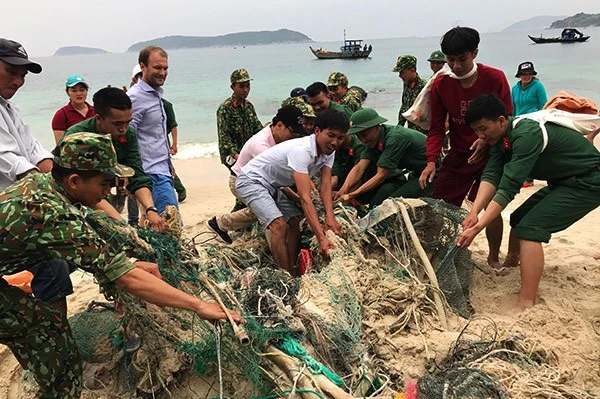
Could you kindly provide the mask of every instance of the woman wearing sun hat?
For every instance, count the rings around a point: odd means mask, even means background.
[[[514,116],[517,116],[541,110],[548,100],[546,91],[543,85],[536,76],[537,74],[533,62],[526,61],[519,64],[515,77],[520,79],[512,88],[511,94],[514,110]],[[530,187],[534,185],[534,180],[529,178],[524,182],[523,187]]]
[[[57,145],[65,130],[70,127],[94,116],[95,112],[93,106],[86,102],[89,85],[83,77],[78,75],[72,75],[67,78],[65,85],[65,90],[69,98],[69,103],[57,111],[54,116],[51,123]]]

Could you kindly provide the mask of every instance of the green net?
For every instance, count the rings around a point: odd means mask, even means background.
[[[260,228],[247,232],[233,245],[217,247],[198,245],[174,235],[159,234],[147,229],[134,229],[97,214],[90,215],[90,223],[110,244],[141,260],[157,262],[165,282],[209,302],[214,300],[208,285],[216,291],[227,307],[241,313],[246,321],[244,327],[251,344],[243,347],[227,322],[216,327],[189,311],[158,307],[137,299],[112,284],[103,287],[105,295],[118,304],[118,312],[108,307],[93,307],[71,319],[73,331],[84,358],[106,361],[116,377],[111,392],[126,395],[152,396],[167,393],[185,375],[210,382],[205,397],[289,397],[293,391],[304,397],[345,397],[325,393],[335,389],[357,396],[398,393],[402,390],[407,363],[402,363],[403,357],[414,363],[429,361],[427,350],[428,331],[437,331],[440,317],[432,298],[436,290],[424,274],[424,266],[407,231],[406,221],[398,214],[399,200],[389,200],[360,220],[351,209],[337,207],[336,214],[344,229],[344,238],[330,236],[335,246],[330,261],[317,257],[315,238],[306,242],[312,254],[313,268],[300,279],[274,267]],[[434,201],[407,203],[410,219],[434,268],[443,296],[452,310],[460,315],[470,316],[469,289],[474,271],[469,251],[457,249],[454,243],[465,211]],[[494,337],[477,340],[478,345],[456,344],[449,361],[438,365],[438,371],[420,382],[419,387],[434,397],[471,397],[467,387],[471,384],[481,387],[476,393],[501,398],[502,391],[491,373],[470,364],[488,353],[498,340]],[[394,342],[409,341],[414,336],[422,338],[425,352],[400,351]]]

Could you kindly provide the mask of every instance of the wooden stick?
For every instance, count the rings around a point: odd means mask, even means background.
[[[418,254],[425,267],[425,271],[432,284],[436,290],[433,292],[436,309],[442,325],[446,330],[448,327],[444,306],[439,293],[440,289],[435,272],[421,244],[407,211],[406,205],[403,203],[399,203],[400,210],[410,236]]]
[[[226,315],[228,320],[232,327],[233,331],[235,335],[243,346],[247,346],[250,344],[250,340],[247,334],[233,319],[230,313],[228,308],[224,305],[219,295],[214,288],[211,282],[203,275],[199,272],[199,279],[204,283],[211,293]]]

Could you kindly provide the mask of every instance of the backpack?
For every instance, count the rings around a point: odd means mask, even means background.
[[[513,130],[522,119],[530,119],[538,122],[542,131],[543,141],[543,145],[542,152],[548,144],[548,134],[544,123],[553,123],[570,129],[578,132],[592,139],[600,130],[600,116],[596,115],[588,114],[573,113],[554,108],[550,108],[518,116],[513,122]]]

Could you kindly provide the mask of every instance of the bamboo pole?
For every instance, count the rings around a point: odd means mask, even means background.
[[[435,306],[443,328],[447,329],[448,327],[447,320],[443,303],[439,294],[440,290],[436,275],[432,265],[420,242],[409,216],[406,206],[402,201],[399,204],[402,216],[414,246],[419,256],[425,267],[425,271],[435,289],[433,293],[434,297]]]

